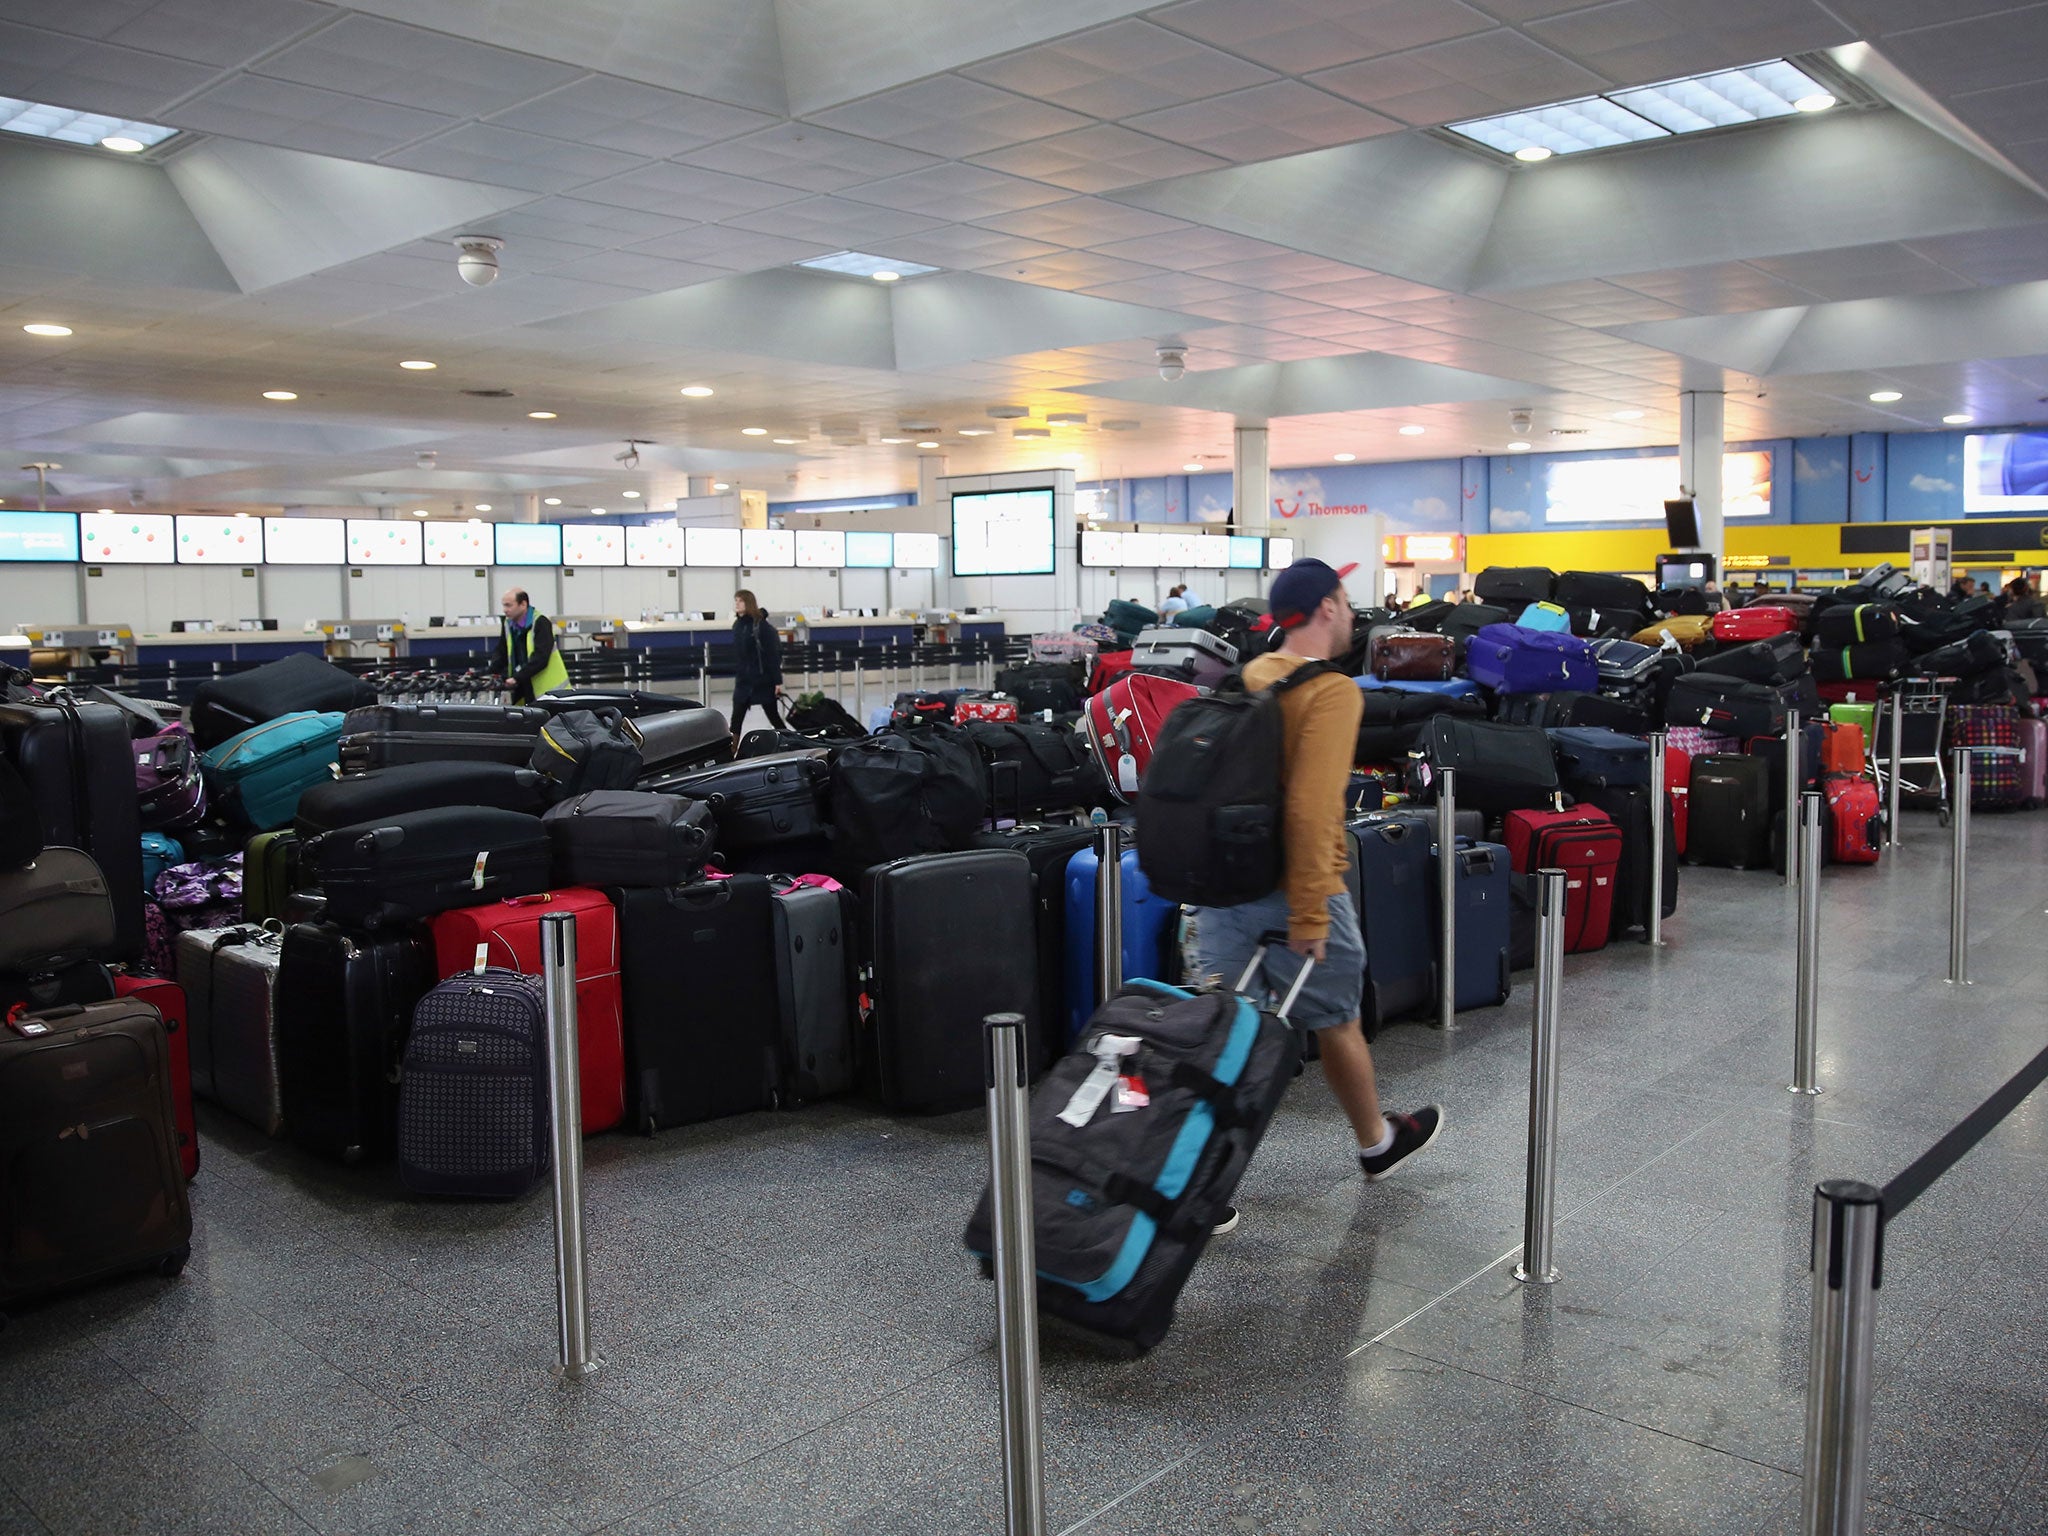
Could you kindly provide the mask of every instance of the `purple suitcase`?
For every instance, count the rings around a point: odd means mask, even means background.
[[[208,805],[199,754],[182,724],[174,724],[158,734],[137,739],[131,744],[135,760],[135,783],[143,830],[151,831],[181,828],[202,819]]]
[[[1597,688],[1600,673],[1589,641],[1564,633],[1533,631],[1510,623],[1484,626],[1469,643],[1465,662],[1470,679],[1501,694],[1545,692],[1590,692]]]

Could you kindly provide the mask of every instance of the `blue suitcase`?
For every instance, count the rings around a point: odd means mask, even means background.
[[[1650,780],[1649,745],[1641,739],[1603,728],[1574,726],[1547,730],[1558,764],[1560,781],[1574,794],[1581,797],[1590,789],[1629,786],[1647,787]]]
[[[209,793],[253,831],[268,831],[287,825],[294,818],[302,791],[333,776],[345,715],[341,712],[300,711],[257,725],[228,739],[203,754]]]
[[[1455,946],[1455,1007],[1458,1011],[1500,1005],[1509,999],[1512,890],[1510,856],[1505,845],[1460,836],[1456,839]],[[1433,939],[1441,949],[1441,925],[1436,901],[1431,901]],[[1440,878],[1436,847],[1433,843],[1430,875],[1432,882]]]
[[[1442,680],[1385,680],[1368,673],[1355,679],[1361,689],[1438,695],[1450,697],[1477,697],[1479,687],[1468,678],[1461,677]]]
[[[1516,625],[1489,625],[1478,632],[1468,646],[1466,661],[1470,679],[1503,694],[1546,692],[1592,692],[1599,681],[1598,667],[1589,642],[1569,634],[1535,631]]]
[[[1094,845],[1077,850],[1068,861],[1065,880],[1065,967],[1067,1010],[1064,1039],[1068,1042],[1079,1035],[1095,1011],[1095,894],[1099,857]],[[1166,955],[1174,930],[1179,905],[1155,894],[1139,866],[1136,848],[1126,845],[1122,856],[1123,936],[1122,976],[1127,983],[1140,978],[1159,980],[1166,974]]]
[[[1362,1022],[1369,1040],[1391,1022],[1428,1013],[1436,996],[1438,947],[1432,933],[1436,900],[1432,869],[1434,813],[1398,811],[1368,815],[1351,820],[1355,882],[1353,886],[1366,956]]]
[[[1533,630],[1548,632],[1568,632],[1572,626],[1567,608],[1552,602],[1539,602],[1528,605],[1515,620],[1517,626]]]
[[[143,889],[146,894],[153,893],[157,876],[166,868],[184,861],[184,854],[179,842],[162,833],[149,831],[140,837],[143,868]]]

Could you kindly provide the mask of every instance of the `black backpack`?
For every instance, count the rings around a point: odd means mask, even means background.
[[[1284,730],[1281,695],[1310,679],[1338,671],[1327,662],[1310,662],[1263,690],[1247,690],[1240,670],[1229,674],[1213,693],[1184,701],[1166,717],[1152,754],[1137,807],[1137,849],[1140,865],[1155,893],[1171,901],[1211,907],[1237,906],[1264,897],[1279,886],[1285,867],[1283,766]]]
[[[551,781],[556,799],[592,790],[633,788],[643,765],[637,732],[616,708],[594,710],[572,710],[556,716],[543,727],[536,739],[528,765]]]

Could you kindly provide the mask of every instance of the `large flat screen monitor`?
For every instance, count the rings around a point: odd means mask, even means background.
[[[863,531],[849,531],[846,536],[846,565],[850,568],[888,568],[894,563],[893,535],[887,532]]]
[[[263,521],[265,560],[274,564],[317,565],[341,565],[345,558],[347,545],[345,523],[339,519],[267,517]]]
[[[1261,569],[1263,562],[1263,542],[1258,536],[1230,535],[1227,539],[1229,569]]]
[[[1669,541],[1675,549],[1687,549],[1697,547],[1700,543],[1698,514],[1695,498],[1687,497],[1667,499],[1662,503]]]
[[[893,563],[899,569],[934,569],[939,565],[940,539],[938,534],[916,532],[906,533],[900,532],[893,535]]]
[[[509,566],[558,566],[562,564],[562,528],[555,524],[498,523],[495,527],[495,564]]]
[[[563,565],[568,566],[595,567],[615,567],[625,565],[627,529],[613,524],[566,524],[561,527]]]
[[[0,562],[74,562],[80,559],[80,536],[78,514],[64,512],[0,511]]]
[[[424,525],[424,559],[426,564],[450,566],[489,566],[492,562],[494,550],[492,525],[480,521],[473,523],[428,523]]]
[[[423,529],[416,523],[407,523],[394,520],[364,520],[348,519],[346,523],[347,562],[353,566],[419,565],[422,561]]]
[[[837,530],[796,530],[795,535],[795,564],[801,568],[838,569],[847,565],[846,534]]]
[[[79,513],[83,560],[90,562],[157,564],[174,564],[174,524],[171,515],[125,513]]]
[[[691,526],[685,529],[685,546],[688,566],[738,569],[742,562],[742,530],[735,528],[712,528]]]
[[[1193,566],[1199,569],[1226,569],[1229,565],[1229,548],[1227,538],[1220,536],[1203,536],[1195,541]]]
[[[655,526],[631,526],[625,529],[627,565],[635,567],[679,567],[685,564],[685,548],[684,531],[672,524]]]
[[[951,499],[953,544],[952,566],[955,576],[1052,574],[1054,570],[1055,521],[1055,492],[1050,488],[954,494]]]
[[[176,562],[181,564],[250,565],[260,564],[263,559],[262,522],[258,518],[211,514],[175,516]]]
[[[1116,568],[1128,564],[1126,542],[1130,535],[1121,531],[1097,530],[1083,530],[1080,535],[1079,557],[1082,567],[1099,568]]]
[[[742,565],[749,568],[787,568],[796,565],[795,538],[793,531],[782,529],[750,529],[742,529]]]
[[[1268,569],[1279,570],[1291,565],[1295,559],[1295,541],[1291,536],[1267,539],[1266,565]]]

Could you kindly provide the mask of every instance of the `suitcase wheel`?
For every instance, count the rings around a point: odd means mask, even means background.
[[[181,1274],[189,1259],[191,1251],[190,1243],[186,1243],[163,1257],[157,1265],[157,1273],[165,1279],[174,1279]]]

